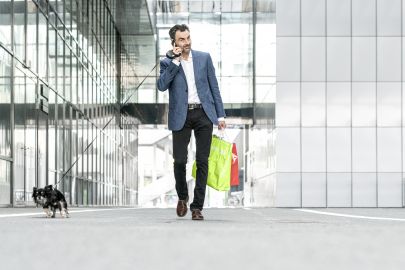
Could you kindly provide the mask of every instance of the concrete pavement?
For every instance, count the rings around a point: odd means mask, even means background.
[[[203,211],[206,220],[202,222],[192,220],[189,212],[185,218],[178,218],[175,214],[175,209],[95,209],[73,208],[69,220],[58,217],[54,219],[46,218],[41,209],[23,208],[0,208],[0,254],[1,270],[38,269],[186,269],[250,269],[402,269],[405,264],[405,209],[309,209],[317,212],[304,212],[299,209],[261,208],[249,208],[207,209]]]

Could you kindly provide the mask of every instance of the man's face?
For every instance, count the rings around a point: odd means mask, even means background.
[[[177,32],[176,30],[175,39],[176,45],[174,46],[180,47],[183,51],[187,53],[190,52],[191,46],[191,40],[189,31],[186,31],[188,30],[182,32],[178,30]]]

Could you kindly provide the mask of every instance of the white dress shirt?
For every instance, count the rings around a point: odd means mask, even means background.
[[[180,62],[175,59],[171,61],[178,66],[181,64],[183,68],[185,74],[188,87],[188,104],[201,104],[201,102],[198,96],[197,88],[196,86],[194,72],[193,64],[193,60],[191,50],[190,52],[187,60],[180,58]],[[224,117],[220,117],[217,121],[224,121]]]

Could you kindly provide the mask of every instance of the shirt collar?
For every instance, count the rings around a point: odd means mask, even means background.
[[[189,55],[188,60],[181,59],[183,60],[181,61],[190,62],[193,60],[193,59],[191,49]]]

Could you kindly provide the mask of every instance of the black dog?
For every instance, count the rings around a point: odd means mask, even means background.
[[[49,185],[44,188],[38,188],[34,187],[33,190],[32,197],[37,206],[40,205],[42,206],[48,218],[49,217],[55,218],[56,210],[58,208],[62,217],[69,217],[66,200],[63,194],[59,190],[52,188],[52,185]]]

